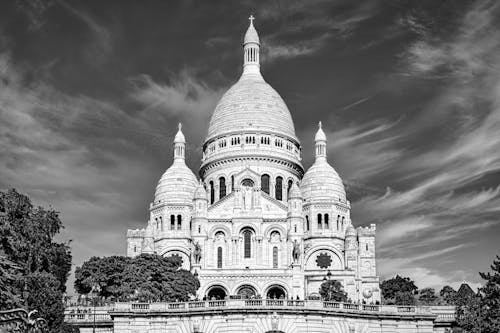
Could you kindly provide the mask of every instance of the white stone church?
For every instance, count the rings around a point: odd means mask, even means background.
[[[329,279],[339,280],[353,302],[375,303],[380,300],[379,279],[376,272],[375,245],[375,225],[355,228],[350,216],[350,206],[341,177],[327,161],[327,138],[320,125],[315,136],[315,162],[305,173],[301,161],[302,147],[296,135],[291,114],[282,98],[264,79],[260,72],[259,57],[260,41],[251,16],[243,44],[244,61],[242,76],[223,96],[214,110],[203,147],[203,156],[197,177],[185,163],[186,141],[180,126],[174,141],[174,161],[159,180],[150,210],[150,216],[145,229],[127,230],[127,256],[134,256],[144,253],[155,253],[165,256],[177,256],[181,258],[183,267],[197,275],[201,284],[197,297],[212,299],[237,298],[286,298],[301,299],[318,297],[320,284]]]

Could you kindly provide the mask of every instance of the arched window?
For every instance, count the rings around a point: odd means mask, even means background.
[[[341,225],[342,225],[342,229],[344,229],[344,218],[346,217],[342,216]]]
[[[366,251],[368,251],[368,244],[366,242]]]
[[[275,188],[275,197],[276,199],[281,201],[283,198],[282,192],[283,182],[283,178],[280,176],[279,175],[276,179]]]
[[[181,230],[182,222],[182,217],[181,215],[177,215],[177,230]]]
[[[266,193],[268,194],[270,193],[269,182],[270,184],[270,179],[269,175],[265,174],[261,176],[261,190]]]
[[[309,231],[310,227],[309,223],[309,219],[307,215],[306,216],[306,231]]]
[[[317,215],[318,229],[322,229],[322,215],[320,214]]]
[[[137,247],[138,246],[134,245],[134,251],[133,249],[134,253],[137,252]]]
[[[217,252],[217,268],[222,268],[222,247],[218,247]]]
[[[329,214],[324,214],[324,225],[325,229],[329,229]]]
[[[170,228],[171,230],[175,230],[175,216],[173,215],[170,216],[170,221],[171,223]]]
[[[339,214],[337,217],[337,230],[339,230],[340,226],[339,228],[340,216]]]
[[[250,258],[251,256],[251,239],[252,233],[250,230],[246,230],[243,232],[244,244],[244,258]]]
[[[211,180],[209,184],[210,186],[210,203],[213,204],[215,199],[215,195],[214,182],[212,181]]]
[[[198,226],[198,233],[201,233],[201,226]]]
[[[234,191],[234,176],[235,175],[231,176],[231,191]]]
[[[278,247],[274,246],[276,247],[273,247],[273,268],[278,268]]]
[[[287,193],[288,195],[293,184],[293,180],[291,179],[289,179],[287,189]]]
[[[224,177],[220,177],[219,182],[219,199],[221,199],[226,196],[226,188],[225,179]]]

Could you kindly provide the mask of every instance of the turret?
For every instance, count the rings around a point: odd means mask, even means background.
[[[202,181],[200,180],[198,185],[194,193],[193,206],[193,217],[192,222],[193,226],[192,235],[195,237],[205,235],[205,231],[204,226],[207,222],[207,216],[208,200],[206,190],[204,186]]]
[[[296,182],[294,182],[291,187],[288,196],[288,211],[287,218],[289,225],[290,235],[295,236],[299,236],[303,235],[303,224],[302,205],[302,201],[303,201],[301,192]]]

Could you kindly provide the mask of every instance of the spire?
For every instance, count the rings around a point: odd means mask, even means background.
[[[244,57],[243,74],[258,75],[260,76],[260,56],[259,52],[260,48],[260,42],[258,34],[253,24],[254,19],[255,19],[253,15],[250,15],[249,19],[250,23],[245,35],[243,44],[244,50]]]
[[[318,125],[318,130],[315,136],[315,152],[316,160],[322,159],[326,159],[326,147],[327,139],[325,134],[323,130],[322,129],[322,125],[321,120]]]
[[[182,131],[182,125],[180,122],[178,125],[178,131],[174,139],[174,162],[177,161],[184,161],[185,159],[185,146],[186,142],[185,137]]]

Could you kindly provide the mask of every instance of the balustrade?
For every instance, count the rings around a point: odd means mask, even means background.
[[[129,311],[136,312],[146,312],[151,311],[155,313],[173,311],[178,312],[187,311],[190,309],[206,309],[208,312],[210,308],[264,308],[269,307],[273,309],[285,308],[293,308],[300,307],[306,309],[315,309],[330,311],[339,311],[346,310],[360,312],[366,312],[397,313],[401,315],[412,315],[416,313],[429,314],[433,314],[437,316],[437,320],[444,321],[453,321],[455,318],[454,307],[423,307],[388,305],[374,305],[308,300],[262,299],[229,299],[227,300],[195,301],[191,302],[159,303],[117,303],[112,307],[98,307],[96,310],[96,321],[112,321],[108,311],[113,311],[125,312]],[[68,308],[65,313],[65,319],[69,322],[86,322],[93,321],[93,314],[92,309]]]

